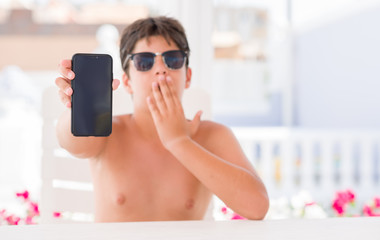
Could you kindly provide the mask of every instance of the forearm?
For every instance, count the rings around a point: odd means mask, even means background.
[[[221,158],[210,152],[189,138],[185,138],[171,144],[168,148],[171,153],[197,178],[229,207],[239,214],[250,219],[260,219],[264,218],[268,208],[268,199],[265,187],[257,175],[242,167],[233,164]]]
[[[66,109],[63,113],[58,120],[56,128],[56,133],[60,146],[65,149],[69,152],[77,157],[84,158],[92,157],[95,153],[94,152],[99,150],[99,146],[100,147],[103,140],[102,138],[88,137],[75,137],[71,132],[71,113],[70,109]]]

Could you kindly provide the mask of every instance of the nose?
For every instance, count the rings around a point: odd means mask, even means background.
[[[156,56],[154,67],[155,75],[159,75],[161,74],[165,75],[167,74],[167,70],[165,65],[161,56]]]

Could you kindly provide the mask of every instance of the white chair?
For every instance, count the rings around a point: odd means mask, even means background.
[[[43,132],[42,143],[43,147],[42,166],[42,178],[41,201],[40,207],[41,215],[41,223],[59,223],[72,222],[91,221],[93,217],[94,203],[93,198],[91,178],[88,161],[81,159],[76,159],[61,148],[60,148],[56,137],[55,126],[57,119],[64,109],[64,107],[59,100],[56,86],[48,87],[44,92],[43,97],[42,113],[43,117]],[[202,108],[203,111],[202,119],[211,119],[211,101],[209,95],[203,90],[199,88],[191,88],[185,91],[183,102],[186,116],[192,119],[196,112]],[[132,112],[132,103],[130,97],[121,86],[119,90],[114,91],[113,100],[113,114],[115,115]],[[205,219],[212,219],[212,212],[213,204],[211,204]],[[58,212],[63,213],[64,217],[59,219],[54,217],[54,212]]]

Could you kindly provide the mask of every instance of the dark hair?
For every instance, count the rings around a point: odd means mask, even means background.
[[[128,54],[132,54],[136,44],[140,40],[146,38],[147,41],[149,41],[149,37],[154,36],[163,36],[169,45],[171,41],[174,42],[179,49],[184,51],[188,54],[190,53],[190,49],[184,29],[180,22],[173,18],[161,16],[162,17],[151,17],[137,20],[130,25],[125,28],[122,34],[120,42],[120,55],[123,71],[128,74],[129,65],[129,61],[125,62]],[[186,61],[186,67],[188,67],[189,61],[187,56]]]

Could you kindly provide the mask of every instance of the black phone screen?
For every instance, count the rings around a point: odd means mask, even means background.
[[[73,91],[72,102],[71,131],[74,136],[107,136],[111,134],[112,130],[112,81],[113,77],[112,70],[112,56],[105,54],[75,54],[72,58],[72,69],[75,74],[75,78],[71,82]]]

